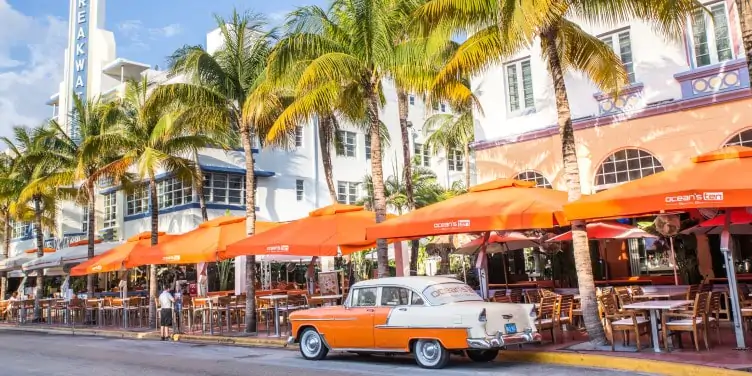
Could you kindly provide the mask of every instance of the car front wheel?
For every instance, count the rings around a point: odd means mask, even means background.
[[[466,354],[468,358],[475,362],[489,362],[495,360],[499,353],[499,349],[491,349],[489,350],[466,350]]]
[[[446,366],[450,357],[450,353],[441,344],[438,340],[432,339],[420,339],[415,344],[413,350],[417,364],[423,368],[434,369],[439,369]]]
[[[321,360],[325,358],[329,350],[324,343],[322,336],[313,328],[306,328],[300,336],[300,352],[303,357],[308,360]]]

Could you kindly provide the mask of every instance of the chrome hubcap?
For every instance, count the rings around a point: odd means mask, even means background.
[[[416,352],[422,363],[428,365],[432,365],[438,362],[441,356],[441,349],[439,344],[435,341],[426,341],[424,342],[420,342]]]
[[[315,332],[309,331],[304,336],[301,342],[304,352],[309,356],[314,356],[318,354],[322,345],[321,341],[319,337]]]

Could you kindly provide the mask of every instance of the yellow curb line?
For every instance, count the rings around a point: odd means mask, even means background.
[[[179,342],[191,342],[212,343],[230,345],[237,345],[249,347],[264,347],[282,348],[286,347],[285,341],[246,337],[235,337],[213,336],[204,336],[180,334],[176,334],[172,336],[172,340]]]
[[[585,367],[617,370],[671,376],[680,376],[711,375],[718,376],[750,376],[749,372],[740,371],[723,368],[681,363],[614,356],[594,355],[578,353],[544,352],[526,351],[503,351],[498,360],[510,362],[543,363],[579,367]]]

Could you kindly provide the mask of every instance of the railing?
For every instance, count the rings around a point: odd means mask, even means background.
[[[747,69],[746,60],[743,58],[695,69],[674,75],[675,79],[680,83],[682,92],[682,98],[687,99],[715,95],[751,87],[749,73]]]

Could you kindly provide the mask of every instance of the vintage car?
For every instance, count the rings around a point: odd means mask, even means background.
[[[496,358],[500,349],[506,346],[540,341],[540,334],[536,331],[534,306],[529,304],[517,304],[485,302],[470,286],[458,280],[445,277],[413,277],[384,278],[359,282],[352,286],[343,306],[330,306],[297,311],[290,314],[291,334],[287,344],[298,343],[303,357],[309,360],[322,360],[331,350],[351,352],[363,355],[377,353],[412,353],[420,367],[438,369],[447,365],[451,353],[464,354],[473,361],[487,362]]]

